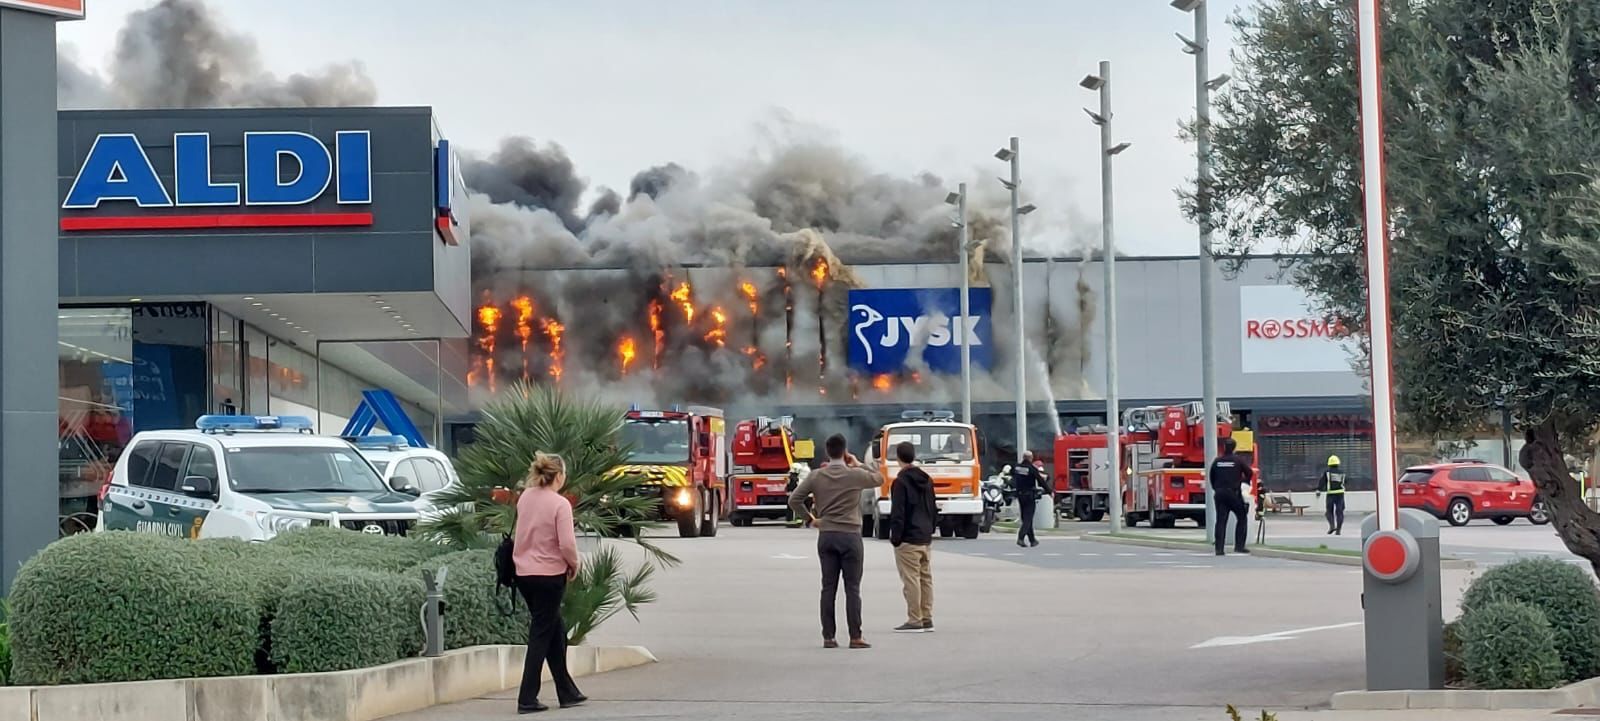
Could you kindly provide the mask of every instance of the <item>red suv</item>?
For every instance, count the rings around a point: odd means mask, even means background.
[[[1525,517],[1538,526],[1550,521],[1548,507],[1531,480],[1523,479],[1502,467],[1481,462],[1465,461],[1416,466],[1406,469],[1399,481],[1399,505],[1404,508],[1416,508],[1437,516],[1454,526],[1466,526],[1473,518],[1488,518],[1500,525],[1507,525],[1516,518]]]

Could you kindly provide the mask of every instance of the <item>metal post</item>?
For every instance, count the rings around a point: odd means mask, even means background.
[[[1111,63],[1102,60],[1099,64],[1099,86],[1101,147],[1102,214],[1104,288],[1103,300],[1106,350],[1106,385],[1107,451],[1109,482],[1108,509],[1111,533],[1120,532],[1122,523],[1122,485],[1120,431],[1121,427],[1118,387],[1116,317],[1115,255],[1113,175],[1112,171],[1113,149],[1111,94]]]
[[[1196,49],[1195,60],[1197,169],[1197,193],[1199,224],[1199,269],[1201,357],[1205,468],[1209,469],[1218,454],[1218,429],[1214,366],[1213,289],[1214,266],[1211,225],[1209,221],[1211,191],[1210,88],[1209,84],[1207,3],[1201,2],[1193,12]],[[1205,488],[1207,541],[1213,541],[1216,522],[1216,506],[1212,485],[1207,481]]]
[[[1399,525],[1395,447],[1394,402],[1392,380],[1387,240],[1387,217],[1384,184],[1381,77],[1377,0],[1361,0],[1358,7],[1360,98],[1363,161],[1368,310],[1371,353],[1372,392],[1374,401],[1375,476],[1379,530],[1394,531]]]
[[[1020,195],[1020,149],[1018,137],[1010,137],[1010,195],[1012,232],[1013,306],[1017,344],[1016,372],[1015,376],[1016,388],[1016,462],[1021,463],[1027,447],[1026,402],[1026,357],[1027,341],[1025,332],[1024,311],[1022,237],[1020,233],[1019,199]]]
[[[972,404],[970,339],[969,334],[971,330],[969,300],[970,290],[969,247],[969,234],[966,209],[967,192],[965,183],[960,183],[958,187],[957,222],[959,226],[959,245],[961,282],[960,311],[961,366],[962,382],[962,422],[972,424]]]
[[[443,620],[445,612],[445,598],[443,589],[448,573],[448,567],[441,567],[436,573],[425,568],[422,573],[425,586],[425,601],[423,611],[424,638],[425,646],[423,655],[427,657],[441,656],[444,651],[444,631]]]

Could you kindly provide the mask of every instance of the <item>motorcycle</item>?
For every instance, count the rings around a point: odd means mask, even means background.
[[[980,531],[986,533],[991,531],[999,517],[1000,511],[1010,505],[1014,500],[1014,492],[1006,480],[1009,476],[1010,466],[1006,466],[1000,473],[990,477],[982,483],[981,496],[983,504],[983,512],[980,524]]]

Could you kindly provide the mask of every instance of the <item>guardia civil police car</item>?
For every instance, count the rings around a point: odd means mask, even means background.
[[[406,535],[419,517],[414,494],[392,490],[357,449],[344,439],[311,435],[311,420],[295,416],[201,416],[194,430],[144,431],[135,435],[115,466],[101,505],[100,530],[124,530],[187,538],[229,537],[262,542],[286,530],[313,526],[334,526],[371,534]]]
[[[450,458],[438,450],[411,446],[404,437],[396,435],[373,435],[346,438],[379,472],[386,485],[398,492],[421,495],[416,504],[425,519],[437,516],[437,499],[446,489],[459,485],[460,481]]]

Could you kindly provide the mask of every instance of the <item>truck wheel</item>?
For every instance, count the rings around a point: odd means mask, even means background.
[[[746,520],[744,514],[737,512],[730,514],[729,523],[735,527],[741,527],[745,525]]]
[[[1088,520],[1090,522],[1098,522],[1104,519],[1106,511],[1102,509],[1091,511]]]
[[[981,532],[979,520],[977,516],[965,516],[962,525],[962,537],[969,540],[973,540],[979,538]]]
[[[701,520],[699,532],[702,537],[716,537],[719,527],[720,503],[716,501],[718,494],[714,491],[709,490],[702,493],[711,497],[704,510],[704,516]]]
[[[891,533],[891,529],[887,519],[880,515],[874,514],[875,528],[875,537],[879,540],[886,540],[890,539]]]
[[[685,509],[678,509],[676,513],[681,538],[694,538],[698,536],[700,531],[700,522],[702,513],[703,499],[700,494],[693,494],[692,507]]]
[[[1124,515],[1124,526],[1130,528],[1136,527],[1141,519],[1137,513],[1128,513]]]
[[[1153,518],[1151,525],[1152,528],[1166,529],[1175,527],[1177,518],[1173,516],[1157,514]]]
[[[870,539],[875,537],[875,518],[871,515],[863,515],[861,535],[864,538]]]

